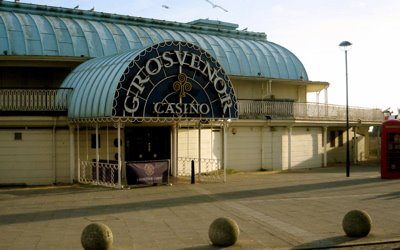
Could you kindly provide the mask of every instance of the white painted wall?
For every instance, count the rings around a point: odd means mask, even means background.
[[[203,128],[201,131],[201,157],[202,161],[201,172],[205,172],[212,171],[216,170],[222,166],[222,130],[218,128]],[[196,162],[196,172],[198,171],[197,169],[198,165],[197,160],[199,157],[198,151],[199,145],[198,137],[199,130],[191,128],[190,129],[184,128],[180,128],[178,131],[178,171],[179,175],[190,175],[191,171],[191,164],[190,162],[193,158]],[[221,164],[216,164],[218,162],[213,160],[219,160]]]
[[[292,136],[292,157],[291,168],[310,168],[321,167],[323,164],[323,155],[322,132],[322,128],[302,127],[293,127]]]
[[[237,127],[233,126],[229,129],[228,138],[228,168],[243,171],[253,171],[261,169],[262,154],[261,156],[262,128],[260,127]],[[234,128],[236,130],[236,134],[231,133]]]
[[[114,144],[114,139],[118,138],[117,131],[114,127],[109,127],[108,132],[108,142],[107,139],[107,128],[99,128],[100,141],[99,154],[101,160],[116,160],[114,155],[118,152],[118,148]],[[87,160],[92,161],[90,160],[96,159],[96,148],[91,148],[91,135],[96,133],[95,128],[89,128],[87,132],[85,127],[80,127],[79,138],[79,150],[80,160]],[[122,149],[124,149],[124,134],[122,129],[121,134],[122,143],[123,141]],[[76,140],[75,145],[77,146],[78,135],[75,139]],[[108,157],[107,154],[107,144],[108,146]],[[121,154],[124,156],[124,153]]]
[[[201,158],[212,159],[222,159],[222,130],[216,129],[211,130],[207,128],[201,130]],[[182,128],[178,130],[178,157],[193,158],[198,158],[198,129],[192,129]]]
[[[53,129],[26,129],[18,130],[9,129],[0,131],[0,183],[5,184],[15,184],[42,185],[51,184],[55,182],[69,182],[69,149],[68,130],[56,130],[55,147],[53,147]],[[22,140],[14,140],[14,132],[22,133]]]
[[[56,171],[57,177],[56,181],[58,182],[65,183],[69,183],[70,181],[70,159],[69,130],[56,130]]]

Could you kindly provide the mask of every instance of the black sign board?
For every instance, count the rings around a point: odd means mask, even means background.
[[[137,162],[126,162],[126,169],[127,185],[138,185],[143,184],[147,185],[158,184],[163,184],[168,183],[169,171],[169,160],[161,161]]]
[[[166,117],[179,118],[183,117],[198,118],[238,118],[237,103],[231,82],[221,65],[209,54],[198,46],[184,42],[164,42],[153,46],[144,50],[133,59],[121,78],[114,97],[113,115],[123,117]]]

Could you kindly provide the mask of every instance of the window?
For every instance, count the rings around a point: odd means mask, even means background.
[[[336,131],[330,131],[329,135],[330,147],[335,147]]]
[[[96,148],[96,134],[91,134],[91,148]],[[98,145],[99,149],[101,147],[100,134],[98,136]]]

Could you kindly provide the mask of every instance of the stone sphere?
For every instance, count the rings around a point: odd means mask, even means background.
[[[210,224],[208,235],[209,233],[209,238],[213,245],[218,246],[224,246],[222,247],[230,246],[236,243],[240,233],[239,228],[236,222],[233,219],[221,217],[216,219]]]
[[[343,219],[342,224],[343,229],[347,236],[352,237],[364,237],[368,235],[371,229],[372,223],[372,221],[370,217],[367,212],[360,210],[352,210],[345,215]]]
[[[93,249],[102,250],[106,250],[111,249],[111,248],[113,241],[113,236],[112,232],[110,228],[104,224],[100,223],[92,223],[85,227],[82,233],[81,238],[81,243],[84,249],[87,250],[95,250]]]

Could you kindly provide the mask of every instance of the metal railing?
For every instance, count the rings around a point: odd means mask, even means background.
[[[119,178],[118,177],[119,172],[118,169],[118,164],[90,161],[81,161],[79,167],[79,183],[101,185],[111,187],[120,187],[122,183],[118,183]]]
[[[198,158],[182,157],[178,157],[178,177],[190,177],[191,173],[191,163],[193,159],[195,166],[196,179],[202,182],[224,182],[225,173],[222,164],[221,160],[217,159],[201,158],[201,164],[200,169],[198,164],[199,160]]]
[[[60,88],[56,89],[0,89],[0,111],[67,111],[68,107],[68,97],[72,92],[73,88]]]
[[[282,101],[266,101],[244,100],[239,100],[238,102],[240,119],[264,119],[269,116],[269,118],[279,118],[310,119],[333,120],[346,120],[346,106],[328,104],[312,103],[305,103]],[[349,120],[355,121],[360,120],[365,121],[380,122],[384,120],[382,110],[367,108],[349,107]]]

